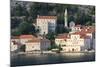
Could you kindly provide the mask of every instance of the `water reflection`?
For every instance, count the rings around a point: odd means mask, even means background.
[[[94,61],[95,59],[95,53],[58,53],[56,54],[30,54],[24,55],[26,54],[22,55],[16,55],[11,57],[11,65],[13,66],[17,66],[15,65],[19,66],[22,65],[20,66],[27,65],[31,65],[44,64],[49,64],[62,63],[66,63],[77,62],[90,61]]]

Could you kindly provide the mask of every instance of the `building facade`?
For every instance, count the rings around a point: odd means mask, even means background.
[[[55,16],[39,16],[38,14],[36,21],[37,28],[39,29],[39,34],[44,35],[42,34],[47,34],[51,32],[55,32],[56,31],[57,21],[57,17]]]
[[[44,51],[48,50],[48,49],[50,46],[50,41],[47,39],[40,39],[36,38],[36,39],[31,40],[26,43],[26,49],[25,50],[26,52],[31,51]]]
[[[81,47],[84,46],[84,39],[82,38],[79,37],[81,36],[74,34],[71,35],[68,37],[69,36],[65,37],[57,38],[56,37],[55,42],[57,45],[61,45],[62,50],[68,52],[76,52],[81,51]]]
[[[59,46],[60,45],[63,51],[68,52],[76,52],[83,51],[91,49],[91,47],[92,43],[90,42],[92,42],[91,37],[92,36],[86,35],[85,31],[84,34],[81,32],[76,32],[74,33],[66,34],[58,35],[55,39],[55,44]]]
[[[18,49],[18,45],[13,42],[11,42],[11,47],[10,45],[11,49],[10,49],[12,52],[17,50]]]
[[[18,50],[20,39],[19,41],[19,36],[12,36],[11,38],[11,42],[10,49],[13,53],[13,51],[17,51]]]
[[[23,45],[25,45],[27,41],[31,40],[35,37],[32,35],[20,35],[19,40],[20,38],[20,43]]]

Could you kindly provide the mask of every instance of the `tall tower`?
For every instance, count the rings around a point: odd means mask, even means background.
[[[67,19],[67,9],[65,9],[64,17],[65,23],[65,27],[68,27],[68,25],[67,22],[68,24]]]

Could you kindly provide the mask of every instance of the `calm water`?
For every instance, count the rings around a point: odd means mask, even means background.
[[[65,63],[80,62],[89,61],[95,61],[95,53],[59,53],[61,54],[57,53],[59,54],[33,54],[29,55],[31,54],[25,55],[19,55],[11,56],[11,66],[18,66],[33,65],[48,64]]]

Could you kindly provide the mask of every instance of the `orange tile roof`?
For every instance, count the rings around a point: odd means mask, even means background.
[[[39,39],[34,39],[30,40],[26,43],[32,43],[37,42],[41,42],[41,40]]]
[[[59,39],[63,39],[70,38],[68,35],[70,34],[65,33],[64,34],[60,34],[55,38]]]
[[[22,39],[29,38],[34,38],[36,36],[30,35],[20,35],[21,40]]]
[[[81,39],[82,38],[86,38],[86,39],[91,37],[86,35],[87,32],[74,32],[76,33],[72,33],[68,36],[69,35],[64,36],[66,35],[59,35],[55,38],[60,39],[70,39],[70,35],[79,35]]]
[[[36,18],[41,19],[57,19],[57,16],[39,16]]]
[[[90,39],[90,36],[82,35],[81,34],[80,38],[89,39]]]
[[[45,41],[50,42],[50,40],[45,38],[46,39],[41,39],[41,41]]]
[[[81,32],[84,33],[94,33],[95,31],[95,29],[90,29],[84,28],[86,29],[82,29]]]
[[[81,27],[81,25],[77,25],[74,27]]]
[[[62,36],[58,36],[55,38],[60,39],[66,39],[68,37]]]
[[[85,34],[90,33],[92,32],[90,32],[86,31],[88,32],[85,31],[83,32],[76,32],[71,34],[81,35],[80,36],[80,38],[90,38],[90,36],[88,36]]]
[[[11,39],[19,39],[19,36],[11,36]]]
[[[47,39],[42,39],[37,38],[30,40],[26,43],[31,43],[44,41],[44,40],[48,42],[51,42]]]

